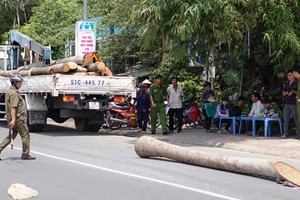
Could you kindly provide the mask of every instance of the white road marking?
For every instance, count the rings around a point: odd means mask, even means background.
[[[217,197],[222,199],[231,200],[241,200],[239,199],[220,194],[208,191],[190,187],[178,184],[160,180],[143,176],[124,172],[107,168],[95,165],[82,162],[65,158],[60,157],[35,151],[31,151],[31,153],[32,153],[50,158],[68,162],[79,165],[96,169],[105,171],[122,175],[132,177],[149,181],[158,183],[175,187],[183,189],[200,193],[210,196]],[[20,150],[22,149],[18,147],[17,147],[14,148]]]

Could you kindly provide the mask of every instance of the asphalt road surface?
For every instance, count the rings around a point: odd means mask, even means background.
[[[300,191],[293,188],[285,187],[269,180],[184,164],[162,158],[148,159],[139,158],[134,151],[134,142],[136,138],[85,132],[79,133],[69,127],[47,126],[43,133],[31,133],[31,155],[38,158],[32,161],[24,161],[20,159],[21,151],[21,140],[19,135],[14,143],[15,148],[11,150],[9,146],[1,153],[0,170],[1,175],[0,190],[0,200],[11,200],[7,193],[9,186],[14,183],[21,183],[38,191],[39,195],[34,199],[47,200],[81,200],[85,199],[92,200],[147,200],[202,199],[206,200],[221,199],[244,199],[251,200],[256,199],[273,200],[290,199],[299,199]],[[189,146],[189,148],[229,155],[270,158],[272,157],[214,148]],[[0,140],[4,138],[8,132],[5,123],[0,123]],[[294,165],[299,169],[300,161],[286,159],[285,161]]]

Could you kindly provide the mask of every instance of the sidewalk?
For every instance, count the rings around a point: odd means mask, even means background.
[[[292,138],[282,139],[277,136],[274,136],[267,138],[256,136],[257,137],[248,136],[243,134],[234,136],[230,134],[220,134],[212,132],[206,133],[205,129],[199,128],[185,128],[181,134],[176,132],[166,135],[162,135],[159,129],[154,137],[163,141],[177,145],[182,146],[207,146],[216,147],[235,150],[246,152],[262,154],[270,155],[279,157],[290,158],[300,160],[300,140],[294,139]],[[113,131],[112,134],[119,134],[125,136],[138,137],[142,135],[138,130],[134,130],[122,129],[123,130]],[[149,130],[145,135],[151,135]]]

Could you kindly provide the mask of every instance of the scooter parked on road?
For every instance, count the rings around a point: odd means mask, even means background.
[[[131,99],[131,97],[126,98],[122,96],[114,96],[109,99],[109,107],[105,116],[105,128],[108,128],[112,130],[117,130],[124,126],[131,127],[137,127],[137,124],[135,119],[135,115],[136,111],[132,104],[130,103]]]

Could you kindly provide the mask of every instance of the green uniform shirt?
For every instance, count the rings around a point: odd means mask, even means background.
[[[298,80],[297,88],[296,97],[297,99],[300,98],[300,80]]]
[[[158,87],[154,85],[154,86],[151,87],[149,91],[150,91],[150,95],[152,96],[154,103],[163,103],[166,99],[167,94],[166,89],[162,87],[163,86]]]
[[[11,118],[11,108],[16,108],[16,122],[21,121],[27,122],[26,121],[26,113],[25,104],[17,89],[13,86],[8,90],[8,91],[5,97],[5,101],[6,117],[8,123],[10,123],[12,119]]]

